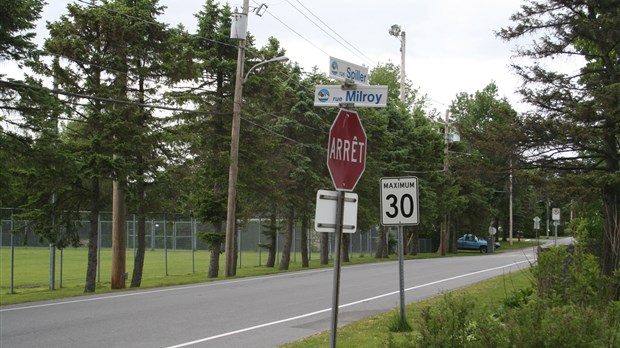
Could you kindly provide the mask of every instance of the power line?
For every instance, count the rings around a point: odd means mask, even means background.
[[[300,1],[296,0],[302,7],[318,20],[324,25],[332,32],[341,39],[352,48],[360,54],[369,62],[374,66],[377,66],[376,62],[371,59],[344,38],[336,31],[333,29],[320,18],[309,9]],[[357,57],[364,59],[354,52],[353,52]],[[315,25],[325,32],[325,31],[313,22]],[[328,35],[333,38],[329,33]],[[289,0],[285,0],[290,3]],[[346,48],[350,51],[352,50]],[[292,4],[290,5],[295,7]]]
[[[57,89],[51,89],[44,87],[31,85],[14,81],[0,80],[0,85],[13,88],[25,88],[42,91],[47,91],[51,94],[56,94],[91,100],[120,104],[131,105],[156,109],[161,109],[171,111],[175,111],[193,113],[215,115],[231,115],[231,112],[213,112],[180,108],[149,104],[132,102],[132,101],[107,98],[93,96],[69,92]],[[241,119],[255,127],[268,132],[273,135],[298,144],[306,146],[312,145],[300,142],[285,135],[277,132],[246,118],[241,117]],[[84,106],[84,105],[77,103],[70,103],[79,106]]]
[[[19,82],[3,80],[0,80],[0,85],[15,88],[25,88],[42,91],[47,91],[52,94],[56,94],[79,98],[99,101],[104,102],[136,106],[171,111],[216,115],[230,115],[230,112],[215,112],[196,110],[174,107],[153,104],[139,103],[134,101],[117,99],[107,98],[83,94],[70,92],[58,89],[52,89],[44,87],[31,85]]]
[[[267,9],[266,13],[267,13],[284,26],[304,40],[314,47],[328,56],[329,56],[329,53],[328,53],[324,50],[308,39],[292,28],[269,11]]]

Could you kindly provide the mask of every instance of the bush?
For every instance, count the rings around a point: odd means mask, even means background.
[[[507,342],[498,334],[499,330],[498,321],[490,316],[477,313],[475,301],[467,295],[456,297],[446,293],[438,304],[427,307],[422,310],[419,328],[419,336],[416,347],[497,347],[504,346]]]
[[[538,258],[538,263],[532,267],[532,272],[537,283],[537,293],[538,297],[549,300],[553,300],[559,305],[570,303],[585,305],[606,305],[609,299],[604,295],[608,293],[609,281],[600,275],[597,257],[590,254],[583,252],[582,248],[571,246],[567,248],[558,247],[539,253]]]
[[[558,306],[550,302],[541,300],[531,302],[524,306],[509,310],[503,320],[504,326],[504,333],[512,346],[520,347],[612,347],[610,338],[613,334],[614,327],[608,327],[606,322],[609,318],[606,313],[602,313],[598,310],[573,304]]]

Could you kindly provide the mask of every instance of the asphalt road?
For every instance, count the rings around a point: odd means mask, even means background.
[[[131,291],[61,300],[5,306],[0,309],[0,348],[22,347],[81,347],[273,347],[330,329],[333,276],[333,268],[274,275],[139,291]],[[508,251],[476,257],[455,257],[405,261],[405,296],[407,304],[486,279],[528,267],[535,260],[533,248],[520,251]],[[372,264],[343,267],[341,272],[339,326],[344,324],[399,307],[398,263],[394,261]]]

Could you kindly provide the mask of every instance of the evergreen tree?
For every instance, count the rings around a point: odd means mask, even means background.
[[[599,187],[604,207],[604,237],[601,243],[602,249],[601,270],[604,275],[612,275],[620,266],[620,225],[617,220],[620,197],[618,135],[620,131],[618,119],[618,106],[620,102],[620,8],[617,1],[601,0],[529,0],[511,18],[515,25],[500,30],[498,35],[505,40],[513,40],[538,35],[533,44],[520,48],[517,52],[518,56],[528,58],[526,63],[514,65],[515,70],[524,81],[520,91],[525,101],[533,105],[535,110],[525,115],[522,129],[526,136],[523,144],[527,149],[530,163],[540,167],[567,172],[589,174]],[[579,66],[578,72],[560,71],[545,63],[550,59],[568,57]]]

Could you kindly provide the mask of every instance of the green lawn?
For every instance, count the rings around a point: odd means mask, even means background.
[[[52,299],[82,295],[84,289],[87,257],[86,247],[64,249],[62,257],[62,278],[61,273],[60,251],[56,250],[55,290],[49,290],[49,249],[37,247],[16,247],[14,256],[13,293],[11,293],[11,249],[3,246],[0,250],[0,305]],[[215,279],[207,279],[209,252],[204,250],[197,250],[192,257],[191,250],[170,250],[166,253],[160,249],[146,251],[142,284],[142,288],[187,284],[223,279],[225,261],[223,253],[220,258],[220,277]],[[242,251],[241,256],[241,267],[237,269],[237,277],[242,277],[278,273],[280,253],[274,268],[264,267],[268,253]],[[111,249],[101,249],[101,263],[97,293],[110,292],[111,266]],[[354,253],[351,257],[351,262],[342,265],[387,261],[398,259],[392,254],[389,259],[379,260],[370,255],[361,255]],[[519,249],[535,246],[536,242],[515,240],[510,248],[507,242],[503,242],[500,250]],[[288,271],[302,270],[300,253],[291,256],[291,263]],[[133,249],[127,249],[127,259],[126,270],[130,280],[133,270]],[[313,253],[311,257],[310,268],[332,267],[331,260],[328,266],[320,265],[318,253]],[[439,257],[435,252],[414,256],[406,256],[407,259]],[[457,255],[450,254],[447,256],[473,256],[482,255],[478,252],[459,251]],[[129,279],[126,284],[130,285]]]

